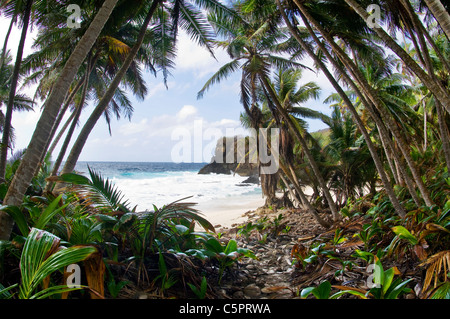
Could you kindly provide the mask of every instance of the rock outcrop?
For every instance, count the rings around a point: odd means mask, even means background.
[[[218,140],[216,147],[214,156],[212,157],[211,162],[202,168],[199,172],[199,174],[209,174],[213,173],[218,174],[233,174],[235,173],[241,176],[246,176],[250,177],[246,183],[259,183],[259,171],[256,159],[256,153],[254,147],[250,147],[255,143],[250,143],[251,141],[249,137],[239,137],[235,136],[230,138],[224,137]]]

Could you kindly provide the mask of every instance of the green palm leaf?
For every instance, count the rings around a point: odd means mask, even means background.
[[[96,251],[95,247],[84,247],[74,246],[69,248],[63,249],[59,246],[60,242],[60,238],[48,232],[36,228],[32,228],[28,237],[24,245],[20,261],[20,269],[22,277],[22,282],[20,287],[19,298],[24,299],[46,298],[56,293],[60,293],[66,289],[77,289],[75,288],[67,288],[67,286],[62,286],[50,287],[39,292],[34,293],[43,280],[53,272],[71,264],[79,262],[83,260]]]
[[[187,32],[189,36],[207,49],[211,54],[214,58],[214,54],[211,46],[214,36],[214,34],[211,29],[201,11],[199,11],[193,6],[183,1],[176,2],[180,4],[180,9],[181,27]]]
[[[105,210],[112,211],[119,209],[122,207],[128,210],[128,200],[124,200],[124,196],[120,190],[110,181],[106,178],[103,178],[102,175],[94,171],[89,167],[88,167],[90,178],[77,174],[71,173],[60,175],[59,180],[63,182],[70,183],[76,186],[75,191],[79,196],[85,200],[85,204],[101,211]]]
[[[240,63],[239,59],[235,59],[221,67],[205,84],[202,89],[198,92],[197,97],[198,99],[202,98],[207,90],[213,85],[217,83],[219,83],[224,79],[225,79],[238,69],[240,67]]]

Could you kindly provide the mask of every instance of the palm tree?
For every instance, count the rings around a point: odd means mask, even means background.
[[[340,204],[345,204],[348,199],[355,199],[357,195],[363,196],[363,189],[368,182],[372,192],[374,192],[376,179],[377,179],[375,167],[369,151],[363,137],[359,133],[350,113],[336,106],[329,123],[331,132],[329,144],[324,148],[325,152],[332,160],[332,175],[330,178],[331,187],[336,190],[337,194],[344,194],[343,200]]]
[[[432,13],[446,35],[449,40],[450,38],[450,16],[448,12],[448,9],[446,9],[440,0],[424,0],[429,9]]]
[[[158,13],[157,10],[163,1],[160,0],[154,0],[143,23],[135,44],[128,54],[127,58],[115,76],[104,95],[85,124],[77,138],[62,170],[62,174],[73,171],[90,133],[114,95],[116,90],[141,46],[145,37],[147,28],[156,12],[157,12],[154,32],[163,32],[158,35],[160,48],[164,55],[155,56],[158,62],[162,62],[161,66],[166,77],[167,71],[167,67],[172,64],[166,60],[174,56],[173,51],[170,47],[176,42],[177,31],[179,26],[185,29],[191,37],[196,40],[200,44],[210,49],[210,43],[212,36],[203,20],[201,11],[191,4],[180,0],[173,0],[171,14],[173,25],[169,30],[162,28],[167,26],[167,14],[162,8]],[[198,3],[199,7],[203,9],[214,9],[223,12],[227,12],[230,10],[215,0],[210,0]],[[168,30],[171,37],[167,40]],[[57,191],[61,188],[54,188]]]
[[[19,75],[23,54],[24,47],[30,20],[33,0],[27,0],[25,4],[22,20],[22,30],[17,52],[15,64],[9,88],[10,89],[6,111],[4,120],[2,140],[0,151],[0,180],[4,180],[10,138],[11,130],[12,115],[14,107],[14,101],[16,94],[17,87],[19,79]],[[1,66],[3,68],[3,58]]]
[[[43,150],[47,146],[47,142],[58,113],[71,84],[80,66],[86,57],[107,21],[113,10],[118,0],[105,0],[95,17],[72,53],[65,65],[53,87],[53,89],[45,104],[42,114],[38,122],[26,152],[10,186],[4,200],[4,204],[17,206],[21,203],[24,195],[32,179],[41,159]],[[9,239],[13,224],[12,220],[7,213],[0,212],[0,239]]]
[[[140,28],[130,24],[108,30],[104,30],[89,54],[89,58],[86,62],[86,67],[81,67],[79,72],[82,82],[80,94],[76,95],[77,87],[73,91],[75,99],[69,97],[65,100],[78,103],[68,120],[49,149],[50,155],[67,128],[69,129],[58,156],[53,165],[52,175],[57,175],[82,111],[85,100],[93,99],[98,101],[102,99],[110,84],[131,49],[127,43],[134,43],[134,35],[138,34]],[[103,114],[109,127],[112,115],[116,115],[117,119],[121,118],[121,113],[130,119],[133,112],[133,107],[124,90],[128,88],[139,99],[143,99],[147,93],[147,87],[143,78],[141,64],[153,66],[148,56],[152,53],[144,47],[149,46],[149,40],[154,37],[149,33],[144,40],[146,46],[142,46],[122,79],[121,83],[123,88],[118,88]],[[47,49],[42,47],[41,52],[36,53],[34,59],[30,59],[30,64],[34,64],[33,60],[41,61],[45,60]],[[48,182],[45,191],[50,191],[54,183]],[[65,112],[65,106],[58,117],[59,122]],[[46,37],[45,31],[38,37],[37,41]],[[54,46],[59,45],[55,42]],[[55,126],[59,125],[58,121]]]
[[[298,29],[294,28],[294,27],[287,16],[279,0],[277,0],[277,4],[285,22],[288,26],[291,33],[301,46],[305,50],[324,73],[339,95],[345,102],[346,106],[347,106],[364,137],[366,141],[377,168],[377,170],[384,185],[391,201],[397,212],[400,216],[404,216],[405,214],[404,210],[400,203],[396,197],[394,191],[386,174],[383,166],[380,160],[375,147],[372,142],[365,126],[349,98],[344,91],[331,74],[323,62],[312,50],[298,34]],[[340,70],[340,74],[345,75],[346,73],[334,62],[336,62],[329,54],[327,49],[323,46],[321,42],[316,39],[315,41],[320,48],[326,55],[330,62],[332,62],[334,67]],[[313,31],[309,28],[309,32],[311,36],[316,37]]]
[[[220,31],[219,34],[226,34],[231,37],[231,41],[219,42],[218,44],[225,47],[233,60],[225,65],[214,75],[208,80],[198,95],[200,97],[207,91],[212,84],[219,82],[238,69],[242,69],[241,94],[241,101],[247,114],[251,114],[250,105],[251,100],[255,101],[256,93],[256,87],[260,85],[267,98],[271,110],[274,116],[283,120],[300,143],[321,187],[335,220],[339,218],[338,212],[332,197],[313,157],[309,151],[306,141],[278,99],[276,93],[269,80],[270,66],[276,66],[277,68],[304,67],[302,64],[271,54],[281,40],[286,39],[286,35],[281,30],[276,28],[276,12],[273,3],[269,6],[265,6],[262,17],[257,15],[257,9],[261,9],[262,3],[247,2],[242,5],[249,12],[253,12],[248,21],[244,20],[237,30],[231,23],[215,18],[213,22]],[[252,6],[257,6],[251,11]]]
[[[405,64],[422,82],[436,97],[450,114],[450,93],[437,82],[433,79],[432,74],[426,73],[422,67],[415,61],[411,57],[388,33],[381,28],[374,28],[374,31],[387,47],[391,49]],[[369,21],[369,15],[356,0],[344,0],[364,21]]]
[[[291,119],[299,130],[310,140],[315,141],[309,134],[306,129],[307,123],[300,118],[320,119],[325,122],[329,122],[330,118],[322,113],[303,106],[302,105],[311,99],[317,99],[320,93],[320,89],[315,82],[309,82],[299,86],[298,84],[302,76],[302,69],[289,69],[287,70],[279,70],[274,77],[274,82],[269,84],[273,87],[278,99],[282,103],[282,107],[286,109]],[[275,118],[270,122],[280,122],[271,125],[276,125],[281,129],[280,154],[281,160],[280,167],[295,189],[294,198],[298,198],[298,201],[303,204],[306,208],[313,216],[319,224],[326,228],[330,226],[329,222],[320,217],[316,210],[307,198],[302,189],[295,169],[294,168],[295,144],[288,127],[285,122],[281,122]],[[266,106],[272,102],[263,94]],[[311,148],[312,158],[316,159]],[[283,180],[286,186],[290,186]]]
[[[0,106],[7,105],[9,100],[10,86],[11,81],[14,67],[11,63],[12,62],[12,58],[8,50],[4,57],[4,61],[3,65],[0,69]],[[22,93],[16,93],[13,106],[14,111],[29,111],[33,109],[34,103],[29,97]],[[5,114],[0,110],[0,131],[3,131],[5,120]],[[14,132],[11,126],[10,136],[9,140],[8,145],[12,145],[14,141]]]

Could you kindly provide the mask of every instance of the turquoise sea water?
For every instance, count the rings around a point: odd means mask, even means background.
[[[188,201],[200,204],[229,199],[230,201],[241,195],[253,195],[261,194],[261,189],[258,185],[241,183],[247,178],[236,175],[220,175],[216,174],[204,175],[199,175],[198,171],[207,163],[160,163],[152,162],[148,163],[142,162],[79,162],[74,170],[84,174],[88,175],[88,166],[109,179],[122,191],[133,206],[137,205],[139,210],[152,209],[154,203],[158,207],[186,197],[193,196]]]

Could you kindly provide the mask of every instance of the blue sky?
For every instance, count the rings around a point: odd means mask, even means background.
[[[171,151],[179,141],[172,138],[173,131],[181,128],[194,134],[194,123],[202,122],[202,130],[212,129],[219,130],[226,136],[226,131],[240,128],[239,116],[243,109],[239,102],[239,73],[209,90],[201,100],[197,100],[197,93],[208,79],[229,59],[224,51],[216,51],[216,60],[203,48],[196,45],[185,34],[180,33],[176,67],[168,81],[168,90],[164,86],[161,75],[157,78],[149,74],[144,75],[149,89],[149,94],[144,101],[138,101],[129,94],[135,110],[131,122],[124,118],[118,121],[114,118],[111,125],[112,131],[111,137],[102,117],[91,134],[80,158],[81,161],[114,161],[167,162],[172,160]],[[43,102],[40,100],[34,112],[13,114],[13,121],[16,137],[16,149],[25,148],[28,144],[40,114],[39,109]],[[333,90],[323,75],[305,71],[302,82],[314,81],[323,89],[319,100],[305,104],[305,106],[330,114],[330,107],[321,103]],[[20,30],[13,30],[8,46],[14,56],[20,37]],[[0,16],[0,42],[3,43],[9,21]],[[325,128],[324,123],[309,120],[309,132]],[[32,34],[27,38],[25,56],[31,52]],[[92,104],[84,112],[80,121],[82,126],[92,108]],[[21,91],[33,96],[35,88],[26,88]],[[57,157],[58,147],[52,157]],[[303,64],[312,65],[307,59]],[[204,144],[210,143],[204,140]]]

